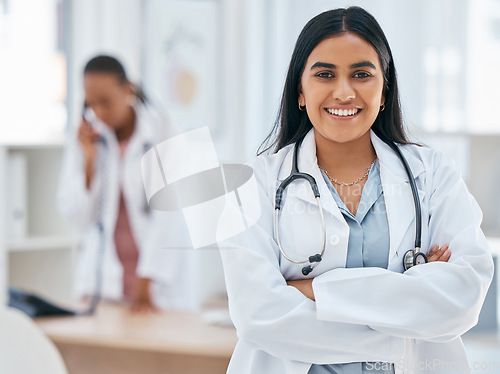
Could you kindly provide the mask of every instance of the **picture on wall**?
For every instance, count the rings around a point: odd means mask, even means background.
[[[166,112],[171,122],[184,131],[207,125],[213,131],[217,131],[217,97],[220,97],[220,85],[217,84],[218,56],[217,30],[218,2],[214,0],[147,0],[144,13],[145,21],[143,55],[143,73],[145,90],[162,112]]]

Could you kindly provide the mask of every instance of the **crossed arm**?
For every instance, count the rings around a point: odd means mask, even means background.
[[[294,287],[302,293],[303,295],[312,300],[315,301],[315,297],[313,288],[312,284],[314,277],[309,279],[299,280],[287,281],[287,285]],[[428,261],[431,262],[438,262],[436,261],[447,262],[451,255],[448,244],[447,244],[440,248],[437,244],[431,249],[428,255]]]

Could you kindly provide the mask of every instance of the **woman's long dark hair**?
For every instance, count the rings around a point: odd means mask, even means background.
[[[259,148],[258,153],[263,153],[272,149],[276,152],[282,148],[303,138],[312,127],[312,125],[306,112],[299,110],[298,103],[300,82],[308,57],[316,46],[325,39],[340,33],[351,32],[361,37],[373,46],[379,57],[384,79],[385,109],[379,113],[372,127],[373,131],[383,140],[404,144],[409,144],[403,123],[395,68],[391,51],[387,40],[380,26],[373,16],[362,8],[353,6],[346,9],[338,9],[327,11],[318,15],[309,21],[300,33],[293,52],[286,79],[278,115],[273,128]]]
[[[115,58],[111,56],[104,55],[100,55],[95,57],[88,61],[84,68],[84,74],[91,73],[105,73],[115,75],[118,79],[119,83],[122,84],[131,83],[128,79],[124,68],[122,64]],[[141,87],[137,85],[132,84],[134,87],[134,92],[137,97],[143,104],[147,104],[147,98]]]

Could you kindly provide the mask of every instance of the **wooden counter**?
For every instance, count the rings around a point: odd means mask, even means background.
[[[35,320],[38,325],[58,347],[68,368],[69,374],[161,374],[221,374],[225,372],[237,340],[235,328],[206,325],[201,313],[175,312],[162,312],[139,315],[132,314],[122,306],[102,304],[98,308],[97,313],[93,316],[42,318]]]

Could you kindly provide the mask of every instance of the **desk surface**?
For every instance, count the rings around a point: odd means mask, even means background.
[[[205,323],[201,313],[173,311],[142,314],[132,314],[124,306],[101,304],[98,308],[96,314],[92,316],[60,317],[38,318],[35,323],[57,344],[67,343],[100,347],[125,348],[155,352],[180,353],[216,357],[230,357],[237,342],[236,332],[234,328],[209,325]]]

